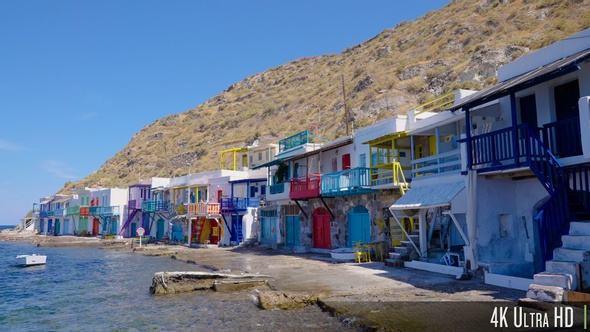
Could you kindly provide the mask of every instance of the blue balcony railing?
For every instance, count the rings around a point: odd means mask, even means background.
[[[273,195],[283,193],[285,192],[285,184],[284,182],[280,182],[282,183],[274,184],[270,185],[269,192]]]
[[[412,178],[440,174],[444,173],[448,174],[451,172],[460,172],[461,168],[461,152],[459,148],[451,151],[418,159],[412,161]]]
[[[321,175],[321,195],[347,195],[358,194],[362,191],[371,191],[371,172],[369,168],[361,167]]]
[[[580,121],[579,116],[565,120],[551,123],[544,125],[542,129],[543,135],[543,142],[552,154],[560,158],[579,155],[583,153],[582,149],[580,127]]]
[[[147,212],[168,211],[169,207],[169,206],[168,202],[162,201],[147,201],[142,203],[142,210],[146,212]]]
[[[255,208],[260,206],[260,199],[256,198],[250,198],[235,197],[231,198],[221,198],[220,200],[221,208],[222,212],[243,211],[250,207]]]

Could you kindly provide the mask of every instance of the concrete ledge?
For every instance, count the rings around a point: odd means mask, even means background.
[[[521,290],[526,291],[528,290],[530,285],[534,282],[533,279],[522,278],[485,272],[484,279],[486,284],[508,288]]]
[[[461,267],[450,266],[425,262],[417,261],[410,261],[408,262],[404,262],[404,266],[410,268],[432,272],[450,275],[460,278],[464,273],[464,269]]]
[[[559,303],[563,302],[566,290],[560,287],[550,286],[546,286],[535,284],[531,284],[527,292],[527,298],[551,303]]]
[[[554,286],[560,287],[566,289],[572,289],[573,281],[572,275],[564,273],[542,272],[534,275],[534,283],[539,285]]]

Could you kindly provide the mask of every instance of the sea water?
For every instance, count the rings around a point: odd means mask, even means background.
[[[28,243],[0,242],[0,330],[5,331],[195,331],[199,330],[224,331],[339,331],[351,329],[315,306],[291,310],[261,310],[254,303],[251,291],[227,292],[201,291],[168,295],[150,295],[149,288],[154,273],[162,271],[207,271],[205,267],[164,257],[148,257],[130,252],[86,247],[36,247]],[[47,254],[47,265],[24,267],[16,265],[16,254]]]

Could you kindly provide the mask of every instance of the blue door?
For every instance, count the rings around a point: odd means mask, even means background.
[[[357,242],[365,242],[363,243],[371,242],[370,223],[370,219],[368,211],[365,207],[359,205],[354,208],[349,212],[348,217],[348,223],[349,235],[347,243],[348,246],[351,247]]]
[[[48,234],[52,234],[54,230],[53,229],[53,221],[54,220],[50,219],[48,220],[47,233]]]
[[[289,247],[300,246],[300,221],[299,216],[292,215],[294,216],[286,216],[286,246]]]
[[[117,234],[118,224],[118,218],[111,218],[110,229],[110,233],[108,234],[115,235]]]
[[[164,237],[165,229],[165,222],[163,219],[159,219],[157,222],[157,226],[156,239],[160,240],[161,239]]]
[[[272,225],[274,222],[275,218],[266,217],[262,217],[264,218],[261,218],[261,238],[264,239],[269,239],[271,238],[272,230]]]
[[[135,237],[137,236],[136,232],[137,228],[137,224],[135,223],[133,223],[131,224],[130,237]]]

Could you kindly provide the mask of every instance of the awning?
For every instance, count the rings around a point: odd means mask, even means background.
[[[259,165],[252,167],[252,169],[258,169],[260,168],[273,166],[282,163],[282,159],[276,159],[269,162]]]
[[[420,186],[422,187],[413,187],[390,207],[391,210],[397,210],[420,209],[440,206],[449,205],[453,198],[465,188],[464,180],[458,182],[448,183]]]

